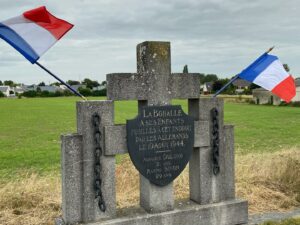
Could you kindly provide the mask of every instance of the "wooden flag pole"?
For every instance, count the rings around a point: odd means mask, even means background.
[[[236,75],[227,83],[218,91],[213,95],[213,99],[214,98],[222,92],[231,84],[236,80],[239,78],[239,74]],[[263,55],[266,54],[267,54],[272,51],[275,47],[274,45],[273,47],[272,47],[263,54]],[[261,57],[260,55],[259,59]]]
[[[82,98],[83,100],[87,101],[87,98],[85,97],[84,96],[74,89],[68,84],[62,80],[54,74],[49,70],[39,63],[39,62],[35,62],[37,65],[53,77],[68,88],[71,91],[76,95]]]

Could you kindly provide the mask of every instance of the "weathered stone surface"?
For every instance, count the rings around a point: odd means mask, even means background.
[[[224,125],[224,142],[223,142],[225,147],[224,154],[224,178],[223,182],[224,194],[224,199],[227,200],[234,199],[235,197],[235,170],[234,172],[235,165],[234,154],[235,156],[234,147],[234,126],[230,125]]]
[[[100,163],[102,168],[101,173],[102,184],[101,187],[106,207],[105,213],[101,212],[98,206],[97,199],[95,199],[94,182],[95,179],[94,174],[94,168],[95,160],[99,160],[94,158],[95,146],[95,140],[93,134],[92,115],[97,112],[101,118],[100,130],[103,131],[103,127],[113,125],[113,102],[109,101],[81,101],[77,103],[77,125],[78,133],[83,136],[83,183],[82,181],[83,189],[83,201],[82,206],[83,210],[82,221],[84,222],[95,221],[102,218],[111,217],[115,215],[116,206],[115,193],[115,158],[112,156],[100,156]],[[102,139],[101,144],[103,149],[104,144]]]
[[[114,126],[107,126],[104,128],[105,148],[105,155],[111,155],[124,154],[128,153],[128,150],[126,140],[126,125],[116,125]]]
[[[62,189],[62,203],[63,219],[68,223],[72,223],[76,222],[81,221],[82,217],[82,202],[83,198],[82,191],[83,176],[82,171],[82,136],[77,134],[70,134],[68,135],[62,135],[61,138],[62,143],[61,146],[61,151]]]
[[[173,182],[165,186],[160,187],[153,184],[149,182],[149,180],[141,175],[140,176],[140,182],[141,186],[140,191],[141,192],[140,197],[140,204],[147,212],[151,213],[155,213],[167,211],[172,210],[174,206],[173,186]]]
[[[124,125],[117,125],[113,126],[107,126],[104,128],[105,146],[105,155],[111,155],[124,154],[128,153],[127,145],[126,140],[126,126]],[[209,122],[205,121],[195,121],[194,126],[195,132],[194,130],[195,135],[194,142],[194,147],[205,147],[210,145],[209,140]]]
[[[202,205],[212,203],[212,173],[211,152],[210,147],[203,147],[201,148],[195,148],[193,154],[189,163],[189,171],[190,199]]]
[[[141,112],[141,107],[147,105],[166,105],[170,104],[171,99],[168,87],[171,70],[170,47],[170,42],[143,42],[137,46],[137,72],[145,77],[145,83],[149,93],[147,101],[143,100],[138,102],[139,110]],[[140,173],[140,205],[147,211],[152,213],[154,208],[156,212],[170,210],[174,207],[173,182],[163,187],[158,187],[145,178]]]
[[[170,78],[170,84],[171,95],[173,99],[186,99],[199,98],[200,96],[200,74],[198,73],[172,73]]]
[[[209,122],[207,121],[195,121],[195,126],[194,124],[195,130],[194,147],[205,147],[210,146],[209,135]]]
[[[66,224],[62,218],[56,218],[54,224],[57,225],[66,225]]]
[[[232,186],[234,181],[234,169],[233,156],[234,152],[232,138],[232,132],[228,126],[227,128],[228,132],[226,136],[224,136],[223,120],[224,117],[223,100],[215,98],[202,98],[198,99],[189,99],[189,115],[193,116],[195,120],[204,121],[209,122],[209,127],[207,139],[207,142],[211,142],[211,136],[212,124],[210,110],[215,107],[219,110],[219,129],[220,139],[219,158],[220,172],[217,176],[213,174],[212,163],[212,151],[211,147],[195,148],[190,162],[190,198],[200,204],[214,203],[229,199],[234,198],[234,190]]]
[[[148,90],[145,85],[146,85],[145,77],[139,74],[133,73],[115,73],[113,74],[107,74],[106,78],[107,82],[107,99],[112,100],[142,100],[147,99],[148,94]]]
[[[182,99],[189,98],[198,98],[200,93],[200,73],[193,73],[183,74],[177,73],[171,74],[171,67],[170,46],[170,42],[143,42],[137,46],[137,73],[123,73],[107,74],[107,98],[110,100],[149,100],[148,104],[152,105],[151,99],[154,99],[162,105],[168,104],[171,98],[176,98]]]
[[[198,107],[199,120],[202,121],[209,121],[211,120],[210,115],[210,110],[215,107],[217,108],[219,112],[219,116],[220,126],[218,126],[222,128],[224,123],[224,103],[223,99],[217,98],[213,98],[209,97],[211,98],[200,98],[200,107]]]
[[[233,200],[220,203],[211,204],[207,205],[200,205],[192,203],[185,205],[180,208],[175,208],[175,210],[161,213],[153,214],[140,214],[130,215],[126,217],[115,219],[108,221],[104,221],[96,223],[91,223],[87,225],[155,225],[221,225],[238,225],[247,224],[248,218],[248,205],[246,201],[238,200]]]
[[[116,73],[114,74],[107,74],[107,98],[110,100],[144,100],[149,99],[150,92],[153,92],[152,89],[146,88],[150,81],[146,79],[146,76],[140,74],[132,73]],[[186,74],[176,73],[172,73],[169,78],[169,82],[165,88],[168,92],[168,95],[173,99],[177,99],[198,98],[200,93],[200,78],[199,73],[190,73]]]
[[[144,77],[145,88],[148,90],[148,95],[146,100],[148,105],[166,105],[170,104],[171,98],[171,92],[169,88],[171,69],[170,42],[144,42],[137,45],[137,73]]]
[[[199,98],[200,79],[198,74],[171,74],[170,42],[143,42],[137,46],[137,73],[125,74],[107,74],[108,88],[108,100],[138,100],[139,113],[143,106],[156,105],[154,106],[170,105],[172,98],[189,98],[189,115],[195,119],[195,136],[193,153],[190,163],[190,197],[193,201],[186,205],[174,206],[173,184],[161,187],[152,184],[140,174],[140,204],[143,209],[118,219],[113,218],[116,214],[115,189],[115,154],[122,154],[127,152],[126,129],[124,125],[113,126],[113,101],[90,101],[77,103],[77,121],[78,133],[81,138],[82,152],[81,156],[72,153],[74,158],[78,157],[82,160],[81,171],[77,165],[73,165],[75,170],[66,173],[83,174],[75,179],[82,179],[78,181],[62,182],[66,185],[77,182],[81,185],[70,187],[77,191],[81,188],[82,192],[74,201],[80,201],[81,207],[76,208],[75,202],[71,202],[70,209],[74,208],[74,212],[69,212],[68,217],[81,215],[81,219],[77,218],[73,221],[93,222],[100,221],[89,225],[140,225],[150,225],[154,224],[161,225],[229,225],[246,224],[248,217],[247,201],[235,200],[234,179],[234,135],[232,126],[223,126],[223,101],[215,98]],[[94,153],[95,148],[91,118],[95,112],[99,113],[102,119],[100,127],[103,132],[102,140],[103,154],[100,158],[101,166],[102,190],[108,211],[102,213],[99,209],[95,198],[94,187],[94,166],[95,162]],[[218,175],[213,175],[212,164],[211,134],[212,128],[211,114],[210,110],[215,107],[219,110],[220,146],[219,164],[221,169]],[[73,196],[69,192],[65,190],[65,196]],[[72,149],[69,144],[61,149]],[[57,224],[65,224],[62,219]],[[65,163],[72,169],[71,164]]]

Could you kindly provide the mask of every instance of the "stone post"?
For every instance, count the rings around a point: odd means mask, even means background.
[[[81,101],[77,103],[77,126],[78,134],[82,135],[83,153],[83,173],[82,188],[83,194],[82,211],[82,222],[96,221],[103,218],[113,217],[116,212],[115,180],[115,156],[105,156],[104,153],[103,142],[104,138],[103,133],[103,127],[113,125],[114,118],[113,101]],[[95,158],[95,142],[93,134],[92,115],[97,112],[101,118],[100,130],[102,131],[102,138],[101,143],[103,151],[103,154],[100,158],[101,170],[101,181],[102,179],[101,189],[106,206],[106,210],[104,213],[99,209],[97,199],[95,199],[94,182],[95,178],[94,170],[95,160],[100,160]]]
[[[137,46],[137,71],[143,78],[145,86],[148,90],[149,94],[147,99],[139,101],[139,111],[142,106],[151,105],[166,105],[170,104],[170,93],[168,89],[168,84],[171,71],[170,46],[170,42],[143,42]],[[172,210],[174,206],[173,186],[173,182],[165,186],[161,187],[154,185],[147,179],[140,174],[140,205],[148,212],[154,213]]]
[[[194,117],[196,120],[209,122],[209,130],[208,141],[211,142],[211,138],[212,122],[210,114],[211,109],[215,107],[219,110],[219,128],[220,140],[219,157],[220,173],[216,175],[213,174],[212,161],[212,150],[211,146],[199,148],[194,148],[193,154],[190,163],[190,198],[197,203],[202,204],[216,203],[225,200],[234,199],[235,194],[234,185],[234,157],[233,134],[233,126],[224,127],[224,105],[223,100],[215,98],[203,98],[199,99],[189,99],[189,115]]]
[[[81,206],[83,198],[82,191],[83,178],[82,173],[82,136],[77,134],[71,134],[67,135],[62,135],[61,138],[62,143],[61,146],[61,159],[62,181],[62,204],[63,218],[65,222],[70,224],[82,221],[82,208]]]

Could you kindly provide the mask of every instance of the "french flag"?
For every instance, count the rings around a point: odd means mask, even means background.
[[[296,90],[294,78],[285,70],[282,64],[279,60],[277,56],[271,55],[265,53],[261,56],[249,66],[239,74],[239,77],[243,79],[256,84],[270,91],[288,103],[291,101],[296,94]]]
[[[27,59],[32,63],[34,63],[51,47],[71,29],[74,26],[66,21],[65,21],[54,16],[47,11],[46,7],[43,6],[38,8],[25,12],[20,16],[9,19],[0,23],[0,38],[4,39],[7,42],[23,55]]]

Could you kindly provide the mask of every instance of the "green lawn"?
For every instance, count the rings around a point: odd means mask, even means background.
[[[281,221],[278,222],[268,221],[260,225],[300,225],[300,218],[290,218],[292,219],[288,219]]]
[[[78,98],[68,97],[70,98],[18,99],[0,99],[0,184],[3,179],[34,171],[40,173],[54,171],[58,171],[60,164],[60,134],[72,132],[76,132],[75,111],[75,102],[79,100]],[[300,108],[246,105],[248,104],[243,104],[225,103],[225,122],[236,125],[236,149],[239,154],[243,154],[252,152],[275,151],[300,146]],[[115,123],[125,123],[126,119],[134,118],[138,110],[136,102],[116,102]],[[175,104],[182,104],[185,111],[187,111],[187,101],[174,101]]]

